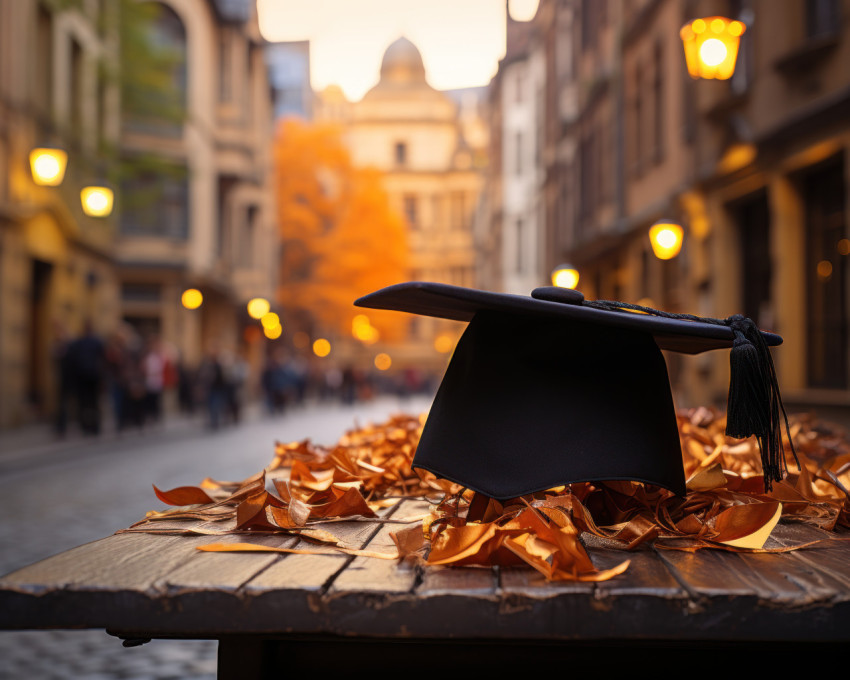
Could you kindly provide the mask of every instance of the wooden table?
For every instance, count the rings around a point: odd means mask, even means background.
[[[165,536],[124,533],[81,546],[0,578],[0,629],[103,628],[133,644],[152,638],[210,638],[219,640],[219,677],[261,678],[271,668],[294,668],[300,663],[330,669],[368,662],[376,655],[392,664],[451,663],[453,669],[497,667],[532,653],[537,661],[562,660],[577,646],[624,647],[661,645],[676,649],[699,645],[788,646],[832,644],[850,641],[850,542],[843,540],[787,554],[690,553],[649,548],[628,554],[589,536],[585,541],[594,562],[605,569],[630,557],[632,564],[626,574],[600,584],[547,583],[531,569],[424,567],[359,556],[258,553],[201,553],[195,547],[209,542],[248,541],[283,547],[299,547],[299,538],[278,535],[209,537]],[[424,512],[424,502],[404,500],[391,509],[385,522],[343,522],[327,526],[349,544],[390,553],[389,532],[402,526],[396,522]],[[778,525],[770,546],[833,536],[799,524]],[[611,652],[606,660],[609,668],[632,658]]]

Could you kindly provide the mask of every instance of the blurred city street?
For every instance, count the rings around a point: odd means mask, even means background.
[[[28,449],[6,450],[6,440],[0,440],[0,547],[0,570],[3,574],[62,551],[109,535],[141,518],[147,510],[162,508],[150,485],[166,488],[198,483],[205,477],[239,480],[256,472],[272,459],[274,441],[286,442],[307,438],[330,445],[356,423],[380,422],[391,414],[401,412],[418,413],[428,408],[430,400],[422,397],[403,399],[384,397],[351,405],[321,403],[295,408],[274,419],[248,409],[244,424],[210,433],[198,422],[187,420],[170,422],[156,430],[125,435],[120,440],[106,436],[101,439],[37,445]],[[84,678],[183,679],[215,676],[217,643],[208,641],[154,641],[142,647],[127,649],[103,631],[0,632],[0,678]]]

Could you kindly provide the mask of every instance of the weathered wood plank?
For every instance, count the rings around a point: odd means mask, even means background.
[[[142,592],[149,590],[154,583],[195,554],[197,545],[210,542],[209,537],[164,536],[141,534],[121,534],[102,539],[67,551],[6,575],[0,582],[0,587],[17,589],[42,594],[50,590],[70,588],[93,588],[101,590],[128,590]]]
[[[320,550],[326,551],[325,555],[286,555],[256,577],[245,584],[244,589],[254,595],[259,595],[262,591],[283,590],[292,590],[310,592],[321,590],[336,573],[354,558],[315,542],[300,540],[288,547],[301,549]],[[336,522],[314,526],[331,533],[348,547],[361,549],[374,537],[382,525],[368,522]]]
[[[628,560],[630,565],[623,575],[595,584],[595,595],[597,599],[616,596],[632,596],[643,595],[662,598],[675,598],[682,599],[688,597],[686,592],[667,569],[656,553],[648,546],[639,550],[629,551],[614,547],[613,542],[588,534],[583,534],[582,540],[594,565],[601,570],[612,568]]]
[[[155,582],[154,587],[174,595],[187,591],[209,591],[226,592],[236,590],[248,582],[255,576],[280,559],[280,553],[218,553],[197,551],[173,570]],[[202,544],[217,543],[234,543],[247,542],[260,545],[291,548],[300,539],[285,535],[252,535],[238,534],[218,537],[206,537]]]
[[[362,593],[378,592],[383,593],[402,593],[411,591],[418,574],[409,563],[358,556],[341,572],[336,577],[327,590],[332,597],[354,591]],[[395,552],[396,548],[389,534],[400,529],[400,525],[384,524],[364,548],[371,551],[389,553]],[[401,502],[392,516],[406,517],[426,512],[428,507],[426,503],[414,500]]]
[[[836,535],[804,524],[791,523],[777,526],[772,537],[779,545],[790,546],[825,539],[831,542],[804,549],[790,554],[809,578],[804,578],[796,571],[794,578],[799,580],[802,587],[815,589],[819,586],[834,593],[834,596],[845,599],[850,597],[850,532],[844,531]]]
[[[426,565],[423,570],[422,581],[415,590],[416,596],[422,598],[442,596],[450,596],[460,600],[471,597],[494,596],[498,585],[498,576],[494,568],[454,567],[430,566]]]

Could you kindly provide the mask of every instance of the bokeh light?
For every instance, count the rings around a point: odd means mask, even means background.
[[[327,339],[323,338],[317,338],[313,343],[313,351],[316,356],[321,357],[325,357],[329,355],[331,351],[331,344]]]
[[[264,327],[263,332],[267,338],[272,340],[277,339],[281,336],[283,331],[282,326],[279,325],[274,327],[268,328]]]
[[[374,360],[374,364],[377,369],[381,371],[386,371],[391,367],[392,363],[391,357],[385,353],[380,353],[376,355]]]
[[[445,334],[441,334],[436,338],[434,342],[434,346],[437,352],[444,354],[450,352],[453,347],[454,343],[450,335]]]
[[[260,320],[262,325],[266,329],[271,329],[277,327],[281,325],[280,318],[278,314],[273,312],[268,312],[262,316]]]
[[[255,319],[260,319],[271,310],[269,301],[263,298],[258,297],[250,300],[247,304],[248,315]]]
[[[182,293],[181,302],[184,308],[192,310],[199,308],[203,302],[203,294],[197,289],[193,288],[189,288]]]

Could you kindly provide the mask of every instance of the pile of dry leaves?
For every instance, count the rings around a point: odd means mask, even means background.
[[[850,528],[850,442],[843,431],[806,415],[792,417],[790,433],[802,467],[798,468],[789,454],[789,476],[765,492],[756,440],[734,440],[725,436],[725,416],[703,407],[677,415],[689,493],[681,498],[666,490],[634,482],[582,483],[556,488],[501,503],[410,467],[424,419],[400,415],[383,424],[350,430],[333,448],[322,447],[307,441],[276,445],[274,459],[265,470],[239,483],[206,479],[197,487],[181,487],[165,491],[154,488],[159,499],[175,508],[152,513],[126,531],[211,535],[266,532],[293,534],[348,553],[395,559],[418,554],[434,565],[530,565],[551,580],[603,581],[627,570],[628,561],[603,572],[594,567],[579,537],[585,532],[610,540],[630,550],[651,541],[658,548],[685,550],[713,549],[774,552],[804,547],[797,546],[767,550],[761,548],[779,519],[811,524],[823,529]],[[430,514],[393,535],[398,549],[394,554],[372,553],[343,545],[333,533],[332,521],[375,521],[401,498],[424,497],[433,502]],[[208,550],[253,550],[304,551],[237,543],[202,546]]]

